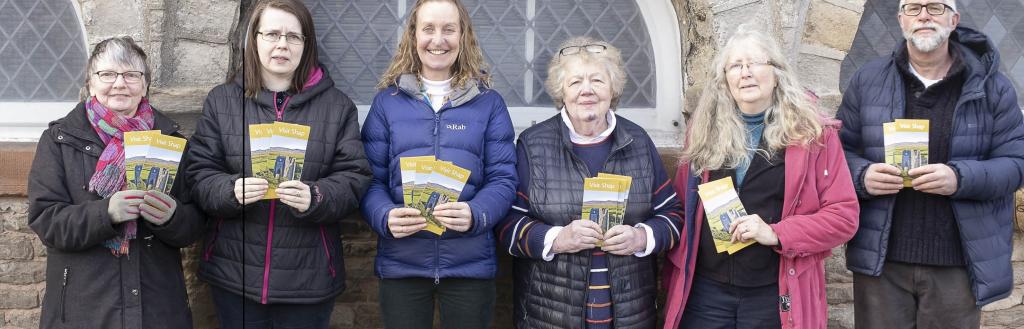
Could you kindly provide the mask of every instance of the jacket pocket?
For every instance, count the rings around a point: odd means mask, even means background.
[[[62,323],[66,323],[66,316],[65,303],[70,274],[71,274],[71,266],[65,266],[63,270],[63,274],[61,286],[61,292],[59,300],[59,312]]]
[[[320,225],[320,234],[326,257],[327,257],[328,267],[332,278],[336,276],[336,272],[334,267],[332,255],[330,251],[330,247],[327,241],[325,229],[323,225]]]
[[[203,256],[203,261],[208,261],[212,254],[215,243],[219,234],[220,229],[223,222],[223,218],[217,220],[218,221],[216,226],[211,235],[211,237],[205,250]]]

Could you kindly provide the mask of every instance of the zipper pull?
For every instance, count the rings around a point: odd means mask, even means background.
[[[62,286],[66,286],[68,282],[68,279],[70,267],[65,267],[63,271],[63,275]]]
[[[436,136],[438,135],[439,129],[439,116],[435,114],[434,122],[434,126],[433,135]]]

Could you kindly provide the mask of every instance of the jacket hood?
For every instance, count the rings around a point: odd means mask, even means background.
[[[464,87],[458,88],[453,88],[451,93],[448,98],[451,103],[451,107],[457,107],[468,102],[481,93],[479,82],[475,79],[469,79]],[[402,74],[398,79],[396,84],[398,89],[417,99],[423,99],[425,96],[419,79],[416,75],[410,74]]]
[[[308,78],[303,89],[292,96],[288,103],[288,108],[299,108],[305,103],[326,91],[334,88],[334,82],[327,69],[323,65],[319,65],[317,69],[313,70]],[[259,105],[271,108],[275,108],[274,92],[262,88],[255,100]],[[244,91],[244,76],[238,73],[232,83]]]
[[[965,78],[963,90],[963,95],[978,94],[984,94],[984,82],[998,72],[1000,61],[999,54],[989,38],[980,32],[969,27],[959,26],[949,36],[949,46],[952,51],[958,51],[965,66]],[[907,42],[905,38],[893,52],[891,56],[894,61],[898,61],[900,51],[906,52]]]

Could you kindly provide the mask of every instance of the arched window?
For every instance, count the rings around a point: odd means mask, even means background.
[[[628,78],[617,112],[646,128],[659,144],[674,144],[680,119],[682,80],[677,19],[669,0],[640,0],[634,1],[609,0],[464,0],[493,76],[493,87],[500,92],[508,104],[515,125],[520,131],[557,113],[543,86],[548,62],[560,43],[571,36],[585,35],[606,40],[622,50]],[[313,14],[321,49],[322,60],[331,72],[338,88],[347,93],[360,107],[363,117],[373,97],[377,80],[386,69],[397,46],[405,20],[415,0],[357,0],[353,1],[305,0]]]
[[[1018,100],[1024,105],[1024,19],[1024,3],[1017,1],[985,0],[958,1],[958,9],[961,15],[960,26],[966,26],[984,33],[998,49],[1000,56],[1000,71],[1007,75],[1014,84],[1018,93]],[[841,67],[841,85],[844,90],[854,72],[869,61],[884,56],[889,56],[896,47],[904,41],[897,19],[898,7],[897,2],[884,0],[867,0],[859,27],[852,46]]]
[[[50,121],[64,116],[77,102],[87,56],[83,29],[73,2],[68,0],[41,0],[37,1],[0,1],[0,107],[5,115],[0,126],[0,141],[35,141]]]

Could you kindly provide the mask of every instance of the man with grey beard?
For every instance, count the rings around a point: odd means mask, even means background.
[[[901,0],[898,17],[906,42],[900,44],[891,56],[868,63],[852,77],[837,116],[843,123],[841,138],[861,205],[860,228],[847,247],[847,266],[854,274],[855,323],[857,328],[980,328],[980,306],[1005,298],[1011,293],[1013,277],[1011,270],[1013,194],[1024,182],[1024,124],[1013,86],[999,69],[999,53],[984,34],[958,25],[960,17],[954,0]],[[907,171],[912,186],[905,187],[900,168],[886,164],[882,124],[897,119],[923,119],[929,121],[927,164]]]

